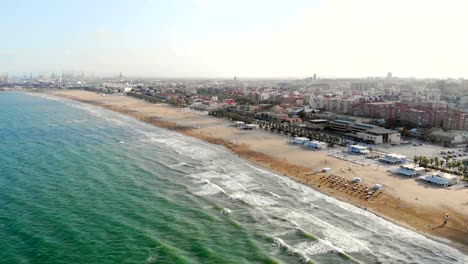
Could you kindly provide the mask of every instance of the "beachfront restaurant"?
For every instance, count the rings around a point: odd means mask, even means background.
[[[369,153],[369,151],[367,147],[358,145],[349,145],[346,150],[347,153],[351,154],[364,155]]]
[[[386,154],[382,159],[381,157],[380,162],[391,165],[407,163],[407,157],[403,155],[392,153],[390,154]]]
[[[411,164],[406,164],[408,165],[402,165],[397,169],[392,172],[395,174],[396,174],[409,177],[421,176],[420,175],[424,174],[425,170],[423,167],[421,167],[415,166]]]
[[[290,140],[290,143],[293,144],[298,144],[302,145],[307,143],[310,142],[310,139],[305,137],[295,137],[294,139]]]
[[[304,144],[305,147],[311,149],[319,150],[323,150],[327,149],[327,144],[326,142],[314,141],[316,140],[312,141],[311,141]]]
[[[449,186],[454,185],[458,183],[458,176],[438,171],[438,172],[429,173],[429,174],[422,176],[418,177],[420,180],[438,185],[443,186]]]

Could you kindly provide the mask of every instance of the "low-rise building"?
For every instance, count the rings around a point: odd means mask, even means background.
[[[423,176],[418,177],[418,179],[431,183],[436,184],[442,186],[449,186],[454,185],[458,183],[458,176],[438,171],[439,172],[433,172]]]
[[[404,155],[397,154],[393,153],[389,154],[387,154],[383,157],[380,160],[380,162],[387,164],[393,164],[391,165],[398,164],[402,164],[407,162],[408,161],[406,156]]]
[[[306,127],[310,129],[318,130],[319,129],[321,130],[328,126],[328,120],[322,119],[315,119],[313,120],[309,120],[305,122]]]
[[[465,142],[464,132],[460,131],[446,131],[438,130],[430,133],[430,137],[434,137],[438,139],[441,142],[446,142],[450,144],[459,144]]]
[[[330,121],[328,127],[331,129],[340,131],[345,132],[347,132],[348,131],[350,126],[353,122],[342,120],[332,120],[334,121]]]
[[[327,149],[328,144],[325,142],[316,141],[312,141],[304,144],[304,146],[310,149],[322,150]]]
[[[391,130],[369,124],[357,123],[341,120],[335,120],[329,122],[329,128],[335,130],[343,132],[347,132],[346,136],[362,141],[373,144],[399,144],[400,142],[401,134],[395,130]]]
[[[307,143],[310,142],[310,139],[305,137],[295,137],[294,139],[290,140],[290,143],[295,144],[297,144],[302,145]]]
[[[369,153],[369,149],[367,147],[358,145],[349,145],[346,150],[347,153],[352,154],[364,155]]]
[[[413,166],[415,165],[409,164],[404,164],[406,165],[401,165],[398,169],[394,170],[393,173],[409,177],[415,177],[424,174],[425,170],[423,167]]]

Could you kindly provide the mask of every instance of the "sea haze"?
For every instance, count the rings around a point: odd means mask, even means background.
[[[306,186],[251,165],[221,147],[146,124],[125,116],[82,103],[40,95],[3,92],[0,97],[0,261],[4,263],[271,263],[300,263],[311,260],[315,263],[350,263],[351,259],[364,263],[468,263],[468,258],[457,250],[439,242],[393,224],[368,212],[317,192]]]

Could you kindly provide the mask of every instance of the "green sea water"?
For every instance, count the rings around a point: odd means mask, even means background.
[[[0,92],[0,263],[301,263],[305,261],[317,263],[451,263],[467,263],[467,257],[451,247],[395,225],[369,213],[326,196],[285,178],[255,167],[222,148],[169,131],[151,126],[121,115],[80,103],[40,96]]]

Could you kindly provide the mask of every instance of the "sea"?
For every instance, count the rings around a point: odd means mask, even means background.
[[[316,191],[306,186],[258,167],[229,152],[225,148],[144,123],[127,116],[90,105],[47,95],[16,92],[1,92],[0,97],[0,263],[269,263],[468,263],[468,257],[440,239],[427,237],[389,222],[369,212]]]

